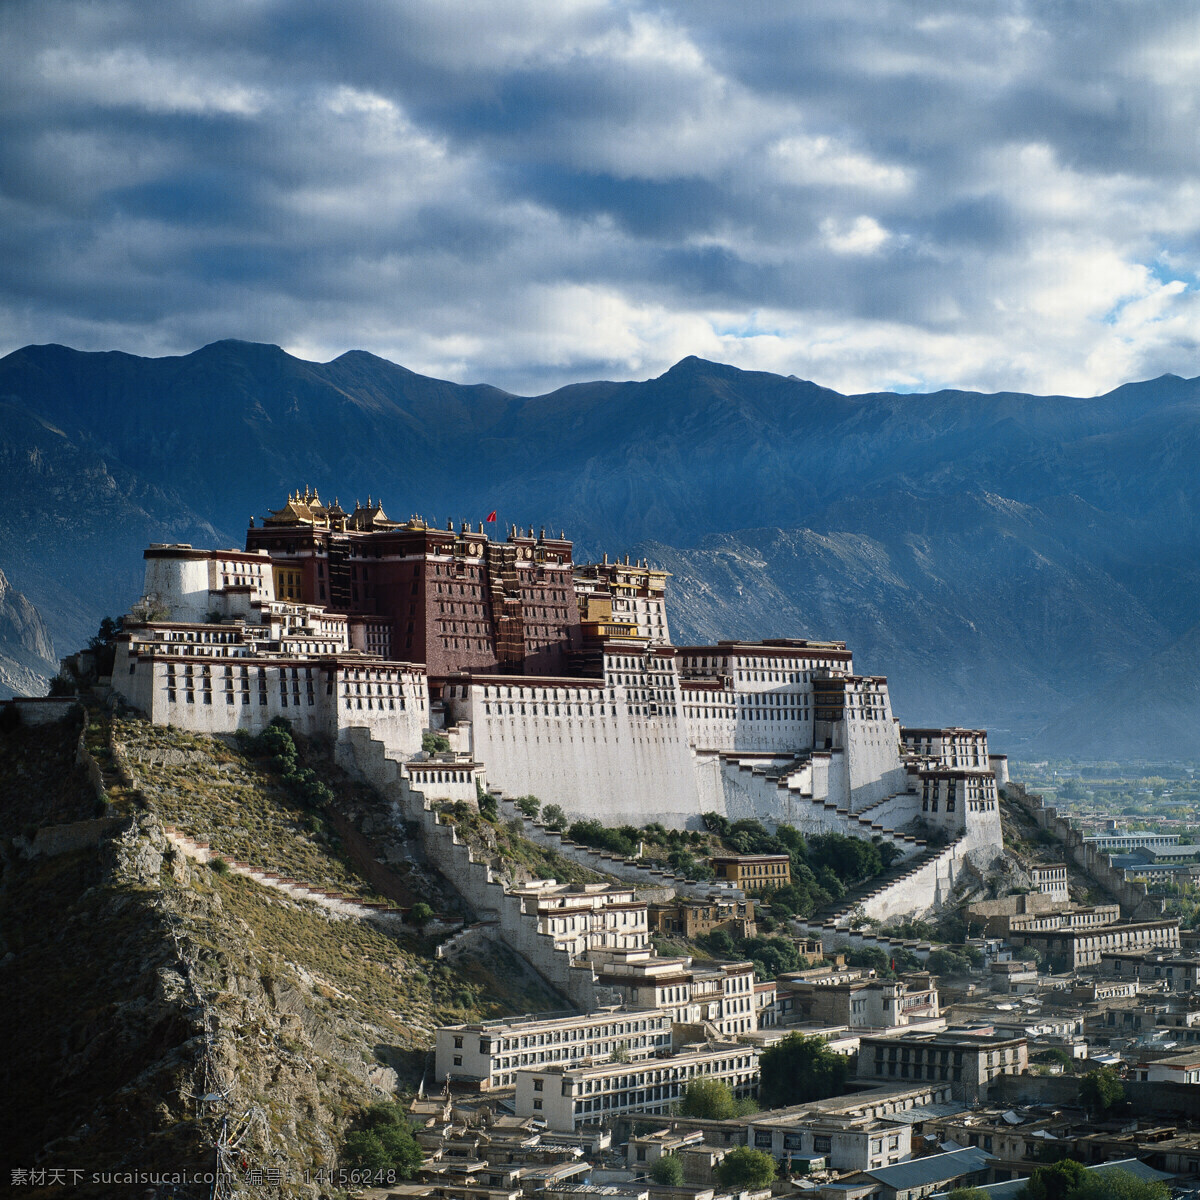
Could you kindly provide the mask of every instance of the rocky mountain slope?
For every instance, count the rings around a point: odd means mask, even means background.
[[[11,579],[41,609],[60,646],[79,645],[103,614],[122,611],[138,591],[141,549],[150,539],[240,545],[246,520],[306,483],[343,500],[379,495],[391,515],[474,521],[498,508],[501,522],[568,529],[583,556],[640,550],[678,573],[672,589],[677,641],[722,635],[847,637],[862,670],[890,675],[904,720],[990,725],[1009,747],[1059,745],[1060,714],[1077,709],[1100,734],[1122,722],[1099,701],[1119,678],[1171,649],[1200,619],[1200,381],[1166,376],[1094,398],[962,393],[842,395],[804,381],[689,359],[646,383],[587,382],[535,398],[429,379],[359,351],[325,364],[302,362],[271,346],[223,341],[186,356],[155,360],[32,346],[0,359],[0,542]],[[1139,748],[1149,754],[1200,754],[1200,719],[1146,731]]]
[[[16,695],[36,695],[44,693],[50,679],[57,671],[53,642],[39,612],[23,595],[12,588],[4,574],[0,570],[0,699]]]
[[[190,861],[167,837],[172,819],[218,845],[249,846],[278,865],[367,895],[394,880],[444,907],[453,891],[399,852],[400,866],[368,880],[356,867],[353,838],[314,827],[311,813],[299,813],[268,768],[227,744],[104,717],[77,710],[62,724],[0,728],[0,816],[4,847],[0,895],[0,999],[5,1015],[0,1084],[12,1098],[8,1128],[11,1165],[88,1169],[70,1194],[107,1197],[121,1190],[104,1179],[113,1172],[212,1171],[222,1128],[242,1139],[226,1165],[290,1172],[291,1185],[255,1188],[261,1196],[330,1194],[314,1182],[317,1170],[336,1166],[342,1134],[361,1106],[420,1083],[436,1024],[557,1006],[559,1002],[513,954],[498,948],[445,965],[432,956],[436,939],[404,923],[347,919],[244,878]],[[336,798],[326,818],[362,823],[380,802],[332,774]],[[179,1200],[209,1195],[209,1183],[177,1186]],[[96,770],[76,762],[80,738]]]

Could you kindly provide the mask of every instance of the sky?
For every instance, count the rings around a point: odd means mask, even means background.
[[[1135,378],[1200,375],[1200,11],[1194,3],[838,0],[636,3],[613,0],[106,0],[5,0],[0,7],[0,354],[34,342],[149,355],[186,353],[223,337],[269,342],[320,362],[362,348],[429,375],[536,394],[575,380],[652,378],[687,354],[808,379],[845,392],[953,387],[1093,395]]]

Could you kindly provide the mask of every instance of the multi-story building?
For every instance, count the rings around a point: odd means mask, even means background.
[[[604,884],[564,885],[552,880],[535,880],[510,890],[520,898],[524,912],[536,913],[541,931],[551,936],[558,947],[574,957],[586,957],[599,950],[644,951],[650,946],[646,902],[637,900],[634,888]]]
[[[680,1100],[689,1083],[700,1078],[724,1082],[737,1095],[746,1095],[758,1082],[758,1051],[750,1046],[734,1043],[719,1043],[685,1049],[674,1055],[635,1062],[612,1062],[586,1066],[527,1068],[516,1072],[515,1108],[518,1116],[539,1116],[554,1130],[570,1130],[584,1124],[600,1123],[630,1111],[662,1113]]]
[[[634,1062],[671,1049],[672,1023],[669,1013],[658,1010],[611,1008],[587,1014],[558,1014],[494,1020],[439,1028],[436,1040],[435,1079],[477,1086],[481,1091],[513,1085],[518,1070],[555,1065],[581,1065],[621,1058]]]
[[[697,966],[688,957],[659,957],[647,952],[594,953],[590,958],[597,975],[597,985],[630,1007],[664,1009],[680,1024],[708,1024],[716,1035],[731,1036],[758,1029],[753,966],[750,962],[734,962]]]
[[[1175,949],[1179,947],[1179,919],[1163,919],[1150,921],[1130,922],[1083,929],[1028,929],[1010,931],[1009,939],[1014,945],[1035,947],[1042,954],[1043,961],[1058,969],[1077,969],[1081,967],[1099,965],[1102,954],[1127,951]]]
[[[715,893],[707,897],[677,897],[670,901],[648,904],[648,916],[651,932],[669,935],[676,934],[692,939],[719,929],[727,930],[733,936],[741,938],[756,936],[754,901],[727,897]]]
[[[938,993],[929,976],[915,975],[902,980],[889,980],[860,978],[834,982],[788,974],[777,979],[777,1005],[781,1025],[816,1024],[824,1026],[845,1026],[852,1029],[874,1029],[899,1028],[917,1024],[926,1025],[940,1018]]]
[[[1129,1077],[1143,1082],[1196,1084],[1200,1083],[1200,1050],[1193,1049],[1184,1051],[1166,1052],[1143,1051],[1134,1055],[1129,1064]]]
[[[1180,834],[1161,833],[1145,830],[1137,830],[1084,836],[1083,841],[1085,846],[1089,846],[1103,853],[1119,853],[1141,848],[1167,849],[1180,843]]]
[[[950,1081],[955,1099],[974,1102],[983,1094],[989,1081],[1001,1075],[1024,1073],[1028,1068],[1028,1051],[1026,1038],[968,1037],[947,1033],[906,1035],[903,1039],[865,1036],[860,1039],[858,1062],[858,1079],[889,1081],[922,1080]]]
[[[1065,865],[1045,865],[1031,867],[1031,875],[1034,887],[1041,893],[1065,902],[1069,900],[1067,869]]]
[[[270,556],[277,579],[293,599],[335,611],[377,616],[388,631],[384,656],[424,664],[433,676],[465,669],[488,671],[503,668],[530,675],[557,675],[565,672],[569,655],[583,646],[572,574],[572,545],[565,539],[512,529],[505,543],[489,540],[482,526],[435,529],[416,516],[405,522],[392,522],[373,499],[346,515],[336,503],[327,507],[307,489],[247,531],[247,551],[262,550]]]
[[[1171,991],[1190,992],[1200,987],[1200,958],[1190,954],[1137,950],[1105,950],[1100,953],[1099,960],[1102,974],[1118,979],[1131,979],[1141,984],[1165,985]]]
[[[864,1170],[896,1164],[911,1158],[912,1128],[909,1124],[879,1120],[863,1116],[835,1118],[816,1112],[799,1112],[789,1109],[777,1114],[769,1112],[757,1115],[748,1122],[748,1145],[771,1154],[776,1160],[801,1159],[823,1159],[835,1171]]]
[[[753,855],[728,855],[714,856],[709,860],[717,879],[729,883],[750,895],[777,890],[790,885],[790,857],[785,854],[757,854]]]
[[[610,563],[606,554],[602,563],[575,566],[574,585],[585,635],[605,637],[614,636],[632,636],[663,644],[670,643],[665,601],[665,586],[669,573],[653,569],[644,561],[631,566],[627,555],[624,563]],[[613,631],[591,627],[596,625],[613,624]]]

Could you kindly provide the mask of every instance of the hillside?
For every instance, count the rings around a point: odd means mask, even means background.
[[[287,871],[365,898],[393,885],[447,908],[454,893],[443,880],[408,858],[370,880],[357,868],[351,838],[313,828],[312,813],[297,810],[267,765],[232,746],[134,722],[116,722],[78,710],[67,724],[0,731],[0,800],[6,847],[0,902],[0,997],[7,1019],[0,1083],[13,1098],[9,1140],[13,1162],[87,1166],[90,1171],[210,1169],[222,1120],[246,1132],[238,1156],[261,1166],[333,1167],[344,1128],[363,1104],[419,1084],[437,1024],[561,1005],[519,959],[499,947],[443,964],[432,956],[438,933],[424,934],[406,922],[348,919],[235,874],[199,864],[167,841],[166,826],[184,824],[228,850],[250,849]],[[373,796],[325,775],[335,794],[329,821],[369,818]],[[80,733],[103,771],[103,798],[75,759]],[[113,1189],[84,1183],[70,1194],[107,1196]],[[177,1197],[208,1195],[206,1188],[184,1188]],[[107,818],[83,829],[72,823]]]
[[[359,351],[323,364],[299,361],[276,347],[226,341],[180,357],[156,359],[29,346],[0,360],[0,540],[12,582],[41,610],[60,648],[80,646],[103,616],[125,610],[139,592],[141,550],[151,539],[238,546],[247,521],[305,483],[346,503],[373,493],[392,515],[475,521],[497,508],[500,521],[567,530],[582,557],[638,552],[671,569],[676,641],[731,635],[845,637],[853,643],[860,669],[893,679],[899,713],[907,722],[988,725],[1008,750],[1058,745],[1065,730],[1103,740],[1130,722],[1103,699],[1123,676],[1166,652],[1200,622],[1200,381],[1167,376],[1090,398],[952,392],[847,396],[798,380],[686,358],[659,378],[637,383],[585,382],[536,398],[430,379]],[[1188,691],[1177,723],[1142,728],[1146,752],[1163,757],[1200,755],[1200,708]]]

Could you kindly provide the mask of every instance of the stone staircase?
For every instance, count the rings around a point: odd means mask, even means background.
[[[922,843],[924,848],[912,857],[898,861],[887,871],[852,888],[840,899],[822,908],[806,919],[796,919],[793,924],[798,932],[807,937],[825,937],[848,931],[850,920],[857,908],[882,908],[890,893],[896,892],[910,884],[920,872],[932,866],[949,865],[959,852],[960,838],[942,846],[930,847]]]
[[[722,752],[719,757],[725,762],[736,765],[739,771],[775,784],[777,788],[807,801],[813,808],[838,820],[845,828],[846,834],[871,839],[877,837],[892,843],[907,857],[922,853],[926,847],[925,841],[894,829],[868,816],[871,812],[894,800],[901,792],[883,797],[860,810],[855,811],[829,800],[820,800],[801,790],[800,777],[811,764],[811,751],[793,755],[789,763],[754,761],[766,757],[777,760],[787,757],[783,754],[764,756],[733,752]]]

